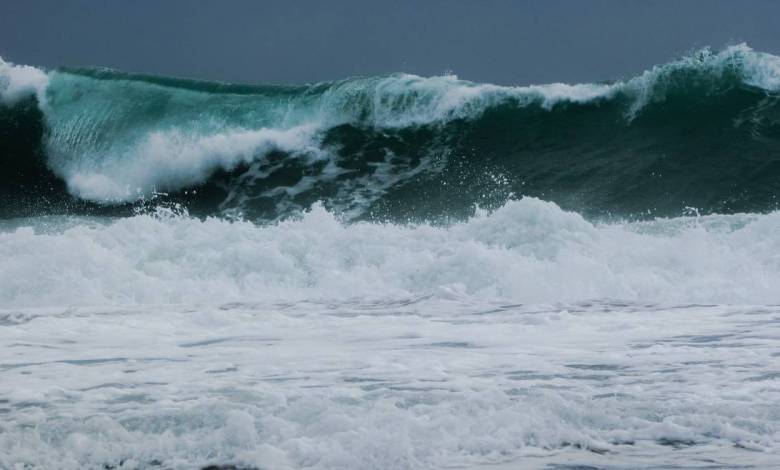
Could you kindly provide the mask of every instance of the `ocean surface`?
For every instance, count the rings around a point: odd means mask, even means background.
[[[397,74],[299,86],[230,84],[126,73],[108,69],[43,69],[0,61],[0,469],[305,469],[691,469],[778,468],[780,459],[780,57],[736,45],[720,50],[703,49],[630,78],[609,82],[508,87],[464,81],[452,75],[431,77]]]

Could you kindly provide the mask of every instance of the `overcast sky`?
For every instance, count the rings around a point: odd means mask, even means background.
[[[451,70],[464,79],[505,84],[594,81],[624,77],[708,44],[717,48],[742,41],[756,49],[780,55],[780,2],[771,0],[634,1],[560,0],[528,1],[475,0],[305,0],[188,0],[0,0],[0,56],[13,62],[49,66],[101,65],[132,71],[230,81],[257,82],[307,82],[402,71],[431,76]]]

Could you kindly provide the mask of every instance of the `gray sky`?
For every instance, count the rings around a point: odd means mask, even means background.
[[[101,65],[132,71],[230,81],[298,83],[402,71],[431,76],[451,70],[464,79],[505,84],[594,81],[628,76],[705,45],[720,46],[744,41],[756,49],[780,55],[780,2],[771,0],[739,1],[711,0],[645,1],[556,0],[534,1],[472,0],[304,0],[187,0],[0,0],[0,56],[13,62],[49,66]]]

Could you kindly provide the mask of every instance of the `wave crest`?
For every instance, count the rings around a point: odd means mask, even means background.
[[[7,62],[0,58],[0,103],[7,105],[11,105],[28,96],[33,95],[37,98],[39,103],[45,106],[45,92],[48,85],[48,75],[42,70],[31,66],[17,65]]]

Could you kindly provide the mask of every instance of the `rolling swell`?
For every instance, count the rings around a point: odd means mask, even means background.
[[[110,70],[56,70],[45,73],[45,81],[30,68],[0,63],[0,94],[1,216],[58,213],[126,214],[147,203],[178,202],[195,214],[235,214],[254,219],[272,220],[301,211],[317,201],[348,219],[417,220],[461,219],[473,214],[475,205],[495,209],[513,197],[534,196],[593,217],[636,217],[677,216],[692,207],[703,213],[764,212],[776,209],[780,177],[780,58],[753,51],[743,44],[717,52],[703,50],[625,81],[599,84],[503,87],[465,82],[451,76],[424,78],[401,74],[294,87],[237,85],[128,74]]]

